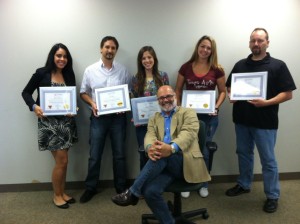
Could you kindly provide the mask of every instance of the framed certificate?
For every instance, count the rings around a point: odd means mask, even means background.
[[[195,109],[197,113],[201,113],[206,114],[213,113],[215,112],[215,108],[216,92],[213,90],[204,91],[194,90],[184,90],[182,96],[182,106],[187,108],[191,108]]]
[[[161,110],[158,103],[157,98],[156,96],[148,96],[150,97],[145,97],[135,98],[131,99],[132,113],[133,115],[134,125],[138,125],[147,124],[150,117],[154,115],[156,112],[160,112]]]
[[[253,73],[232,73],[230,97],[231,100],[243,100],[262,99],[266,99],[267,83],[267,79],[268,73],[266,72],[255,72]]]
[[[98,115],[101,115],[114,113],[128,111],[131,111],[130,104],[128,86],[126,83],[125,85],[121,85],[110,87],[101,88],[95,89],[96,102],[98,110]]]
[[[40,94],[40,106],[43,110],[43,114],[47,116],[56,115],[77,114],[76,93],[76,87],[74,86],[63,86],[61,87],[41,87],[39,88]]]

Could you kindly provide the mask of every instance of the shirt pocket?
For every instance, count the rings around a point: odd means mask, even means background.
[[[195,158],[199,158],[203,157],[200,151],[193,151],[191,152],[193,157]]]

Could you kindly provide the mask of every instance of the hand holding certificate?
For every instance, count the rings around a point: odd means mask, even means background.
[[[183,91],[182,100],[182,106],[186,108],[191,108],[195,109],[197,113],[203,113],[207,114],[211,113],[215,113],[215,91],[213,90],[204,91],[192,90],[185,90]]]
[[[40,107],[41,107],[43,111],[43,115],[47,116],[56,115],[62,115],[73,114],[71,115],[77,114],[76,97],[76,88],[77,87],[74,86],[70,87],[40,87]]]
[[[230,100],[245,100],[262,99],[266,99],[267,81],[268,72],[255,72],[253,73],[232,73],[231,86]]]
[[[115,113],[119,112],[130,111],[130,104],[129,97],[128,86],[126,83],[125,85],[121,85],[110,87],[103,88],[99,88],[95,90],[97,109],[98,107],[98,115],[101,115]]]

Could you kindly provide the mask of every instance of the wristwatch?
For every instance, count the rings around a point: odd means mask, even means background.
[[[176,150],[173,144],[170,144],[171,148],[172,155],[173,154],[177,153],[176,152]]]

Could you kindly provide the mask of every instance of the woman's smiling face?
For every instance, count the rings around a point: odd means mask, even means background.
[[[153,56],[148,52],[150,51],[146,51],[143,53],[142,60],[142,64],[146,70],[151,70],[153,68],[154,64],[154,60]]]
[[[56,66],[57,69],[61,69],[62,70],[67,64],[68,63],[67,54],[65,50],[61,48],[59,48],[56,52],[54,56],[54,62]]]

